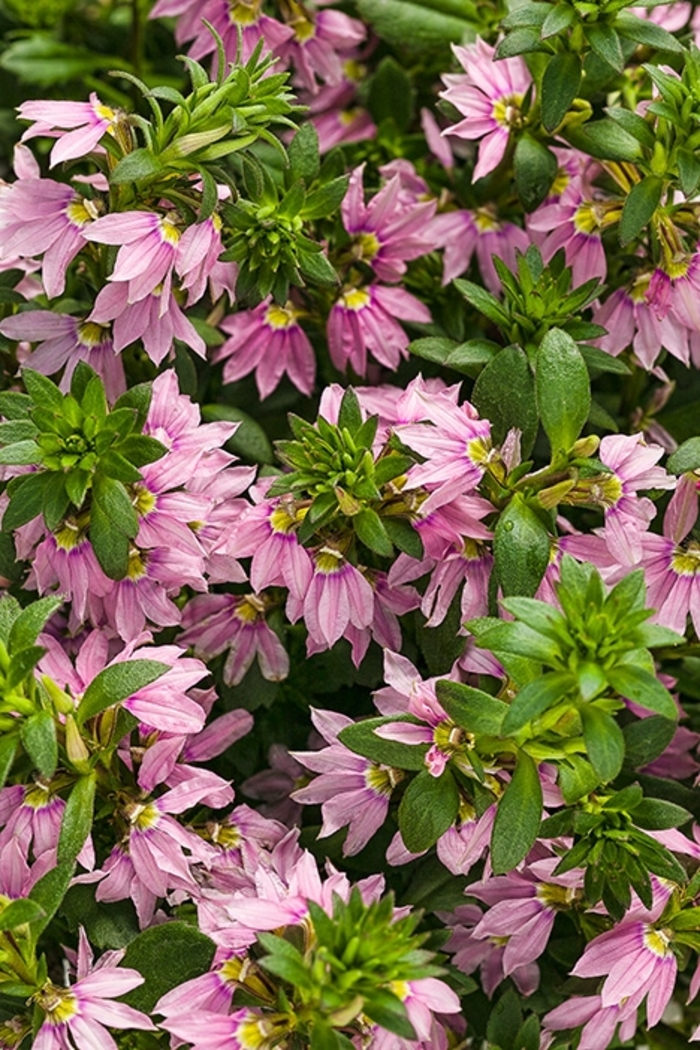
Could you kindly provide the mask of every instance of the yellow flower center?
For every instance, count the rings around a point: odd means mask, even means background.
[[[115,119],[117,113],[112,109],[99,101],[93,106],[93,110],[96,115],[102,119],[111,121]]]
[[[343,126],[349,126],[361,115],[362,111],[358,106],[338,112],[338,122]]]
[[[355,242],[359,250],[358,258],[365,260],[373,260],[381,249],[381,243],[375,234],[371,232],[363,232],[355,236]]]
[[[156,496],[152,493],[143,485],[137,483],[131,486],[131,503],[139,517],[143,517],[154,509],[156,505]]]
[[[647,928],[644,933],[643,937],[645,946],[656,955],[661,957],[665,957],[671,953],[670,942],[671,944],[671,936],[664,930],[659,930],[651,928]]]
[[[537,886],[536,891],[536,896],[546,907],[556,910],[565,910],[569,908],[575,903],[579,896],[579,891],[573,887],[566,887],[553,884],[544,883]]]
[[[144,803],[129,803],[124,811],[132,826],[141,831],[148,830],[156,825],[160,818],[160,814],[156,807],[151,803]]]
[[[108,336],[109,330],[108,326],[98,324],[94,322],[85,321],[78,326],[78,336],[82,345],[90,348],[98,346],[104,342]]]
[[[365,773],[365,781],[367,786],[377,794],[381,795],[390,796],[393,790],[399,782],[403,779],[404,775],[400,770],[396,770],[392,768],[384,768],[375,764],[371,764],[367,769]]]
[[[629,291],[630,296],[634,302],[641,302],[645,300],[651,279],[651,273],[645,273],[638,276],[633,283]]]
[[[494,120],[502,126],[509,128],[516,127],[521,127],[523,122],[520,107],[523,100],[523,94],[513,93],[494,102],[492,110],[492,116]]]
[[[365,289],[356,288],[343,293],[339,301],[348,309],[359,311],[365,308],[370,302],[370,295]]]
[[[159,224],[163,240],[172,245],[176,245],[179,241],[181,234],[174,221],[170,216],[163,216]]]
[[[479,232],[485,232],[493,230],[500,230],[501,224],[492,211],[486,208],[478,208],[473,214],[475,224]]]
[[[296,519],[292,517],[284,506],[279,506],[270,514],[270,524],[273,531],[285,534],[290,534],[296,525]]]
[[[72,1017],[79,1013],[79,1007],[77,998],[70,990],[56,986],[48,981],[34,999],[46,1014],[46,1020],[51,1024],[57,1026],[62,1025]]]
[[[325,574],[330,574],[338,571],[344,560],[343,555],[337,550],[327,546],[321,548],[316,557],[316,565],[319,571]]]
[[[261,2],[261,0],[234,0],[230,4],[229,17],[231,22],[243,25],[250,25],[258,21]]]
[[[81,227],[98,218],[99,213],[94,203],[86,198],[76,197],[66,206],[66,215],[73,225]]]
[[[265,603],[254,594],[249,594],[244,597],[235,609],[234,615],[241,621],[245,623],[254,623],[265,613]]]
[[[238,848],[242,840],[242,836],[240,830],[235,824],[229,823],[224,824],[212,823],[208,825],[211,841],[225,850],[230,850]]]
[[[41,781],[37,781],[31,786],[25,789],[23,804],[27,805],[36,810],[43,808],[51,804],[53,797],[51,793],[49,784]]]
[[[560,167],[550,188],[549,196],[558,196],[562,194],[571,180],[571,177],[565,168]]]
[[[127,577],[132,580],[137,580],[146,575],[146,554],[140,551],[136,548],[132,548],[129,554],[127,573]]]
[[[682,576],[694,576],[700,573],[700,545],[695,541],[690,541],[686,548],[678,547],[675,551],[671,561],[671,567],[673,571]]]
[[[297,310],[289,300],[283,307],[273,303],[266,309],[264,317],[265,323],[274,329],[286,329],[295,326],[297,318],[302,315],[303,311]]]
[[[69,517],[64,520],[59,526],[54,533],[54,537],[57,545],[60,549],[67,550],[71,550],[78,546],[86,538],[89,521],[88,515],[82,514],[79,518]]]

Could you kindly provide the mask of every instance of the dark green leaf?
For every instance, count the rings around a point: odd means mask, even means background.
[[[27,392],[37,406],[44,408],[61,411],[64,403],[64,396],[55,384],[49,379],[40,373],[28,368],[22,368],[22,378]]]
[[[320,167],[318,135],[312,123],[308,122],[302,125],[287,148],[292,176],[296,179],[303,179],[307,185],[318,175]]]
[[[615,21],[615,28],[619,34],[633,41],[658,50],[679,53],[683,51],[683,47],[677,39],[668,31],[648,18],[642,18],[629,11],[621,11]]]
[[[300,214],[306,220],[320,219],[335,215],[347,192],[348,176],[341,176],[321,186],[307,195]]]
[[[566,129],[566,137],[572,145],[596,158],[634,162],[640,158],[642,151],[640,143],[613,120],[608,118],[596,121],[589,121],[584,125],[576,128],[570,127]]]
[[[621,244],[625,245],[638,236],[647,225],[654,214],[660,202],[664,184],[661,178],[649,175],[633,186],[625,201],[619,225],[619,236]]]
[[[521,495],[516,493],[500,517],[495,530],[493,544],[495,571],[504,595],[515,595],[534,596],[549,564],[551,545],[549,533],[537,514],[527,505]]]
[[[635,824],[642,828],[650,830],[661,830],[679,827],[692,819],[692,814],[686,809],[671,802],[647,797],[634,810],[633,819]]]
[[[479,376],[473,389],[472,400],[482,416],[489,419],[492,425],[492,437],[495,444],[501,444],[511,428],[516,427],[522,431],[521,444],[523,458],[528,456],[534,444],[538,427],[538,418],[535,400],[535,386],[526,355],[518,346],[507,346],[488,363]]]
[[[384,520],[384,527],[392,543],[401,551],[416,559],[422,559],[424,552],[422,541],[418,532],[408,520],[387,516]]]
[[[395,717],[378,717],[361,720],[341,730],[337,739],[351,750],[377,763],[409,771],[419,771],[425,769],[425,756],[428,748],[427,744],[412,745],[379,737],[374,730],[380,726],[408,720],[397,716]]]
[[[208,972],[215,953],[215,944],[194,926],[181,921],[167,921],[142,932],[128,944],[122,963],[125,968],[135,968],[145,979],[144,984],[128,993],[124,999],[130,1006],[150,1014],[159,999],[173,988]]]
[[[573,754],[568,756],[567,761],[559,764],[558,785],[567,804],[572,804],[595,789],[599,783],[599,778],[590,763],[580,756]]]
[[[394,548],[383,525],[383,521],[376,512],[370,508],[365,508],[352,517],[353,527],[359,540],[373,552],[384,557],[392,557],[394,553]]]
[[[71,862],[77,857],[84,845],[92,826],[96,781],[94,772],[77,779],[67,800],[62,820],[58,846],[58,864]]]
[[[618,691],[620,695],[637,703],[645,708],[670,719],[678,719],[678,712],[673,697],[657,678],[648,672],[638,667],[619,665],[607,672],[608,680],[614,689]]]
[[[367,107],[376,123],[380,124],[383,120],[390,119],[394,121],[401,132],[407,132],[413,116],[413,91],[411,79],[405,69],[392,56],[386,56],[379,63],[376,72],[371,79],[369,89]]]
[[[440,777],[434,777],[427,769],[423,769],[415,778],[410,781],[399,806],[398,820],[402,838],[407,849],[413,853],[420,853],[430,848],[453,824],[458,814],[460,798],[458,789],[450,770],[445,770]]]
[[[129,698],[140,689],[155,681],[169,670],[168,665],[154,660],[138,659],[126,661],[108,666],[95,677],[85,691],[76,712],[76,720],[81,724],[108,708]]]
[[[608,783],[616,777],[622,767],[624,756],[624,739],[621,729],[613,717],[593,704],[585,704],[579,709],[583,727],[583,735],[589,760],[603,783]]]
[[[522,688],[511,703],[502,726],[502,735],[515,734],[528,723],[562,700],[571,689],[572,677],[569,672],[554,672],[540,677],[529,683]]]
[[[589,43],[594,52],[618,72],[624,71],[625,60],[620,41],[616,32],[611,26],[599,23],[590,23],[585,26],[585,33]]]
[[[525,212],[533,211],[547,198],[558,169],[558,163],[555,155],[542,143],[526,132],[518,140],[514,156],[514,171],[516,187]]]
[[[677,728],[676,722],[660,715],[654,715],[646,718],[637,720],[623,727],[623,734],[625,738],[625,764],[632,769],[642,768],[655,760],[666,748],[672,740]]]
[[[453,283],[457,289],[478,312],[482,314],[498,326],[502,326],[508,324],[508,318],[498,300],[490,293],[480,286],[462,278],[457,278]]]
[[[529,755],[521,751],[518,755],[518,763],[510,781],[498,804],[491,841],[491,857],[494,874],[504,874],[518,865],[525,857],[535,842],[542,816],[542,789],[536,765]]]
[[[638,114],[618,106],[606,108],[606,114],[628,133],[644,146],[653,149],[656,139],[652,125]]]
[[[55,722],[52,713],[48,710],[40,710],[28,718],[21,726],[20,735],[23,746],[34,766],[45,778],[50,779],[55,772],[58,759],[58,752]]]
[[[417,1039],[417,1035],[408,1017],[404,1003],[391,992],[377,987],[365,1000],[363,1011],[369,1018],[384,1029],[393,1033],[403,1039],[412,1041]]]
[[[110,180],[116,184],[122,184],[128,182],[135,182],[145,179],[151,179],[159,175],[164,170],[161,160],[146,148],[139,148],[123,157],[110,174]]]
[[[503,701],[473,687],[446,679],[438,679],[436,686],[436,694],[445,711],[455,723],[469,732],[498,736],[505,716],[509,710],[509,706]]]
[[[0,736],[0,788],[4,787],[13,765],[19,742],[19,738],[17,733],[6,733]]]
[[[672,454],[669,458],[666,465],[667,469],[674,474],[679,475],[686,472],[692,472],[700,468],[700,437],[692,437],[681,444]]]
[[[542,118],[544,126],[548,131],[553,132],[561,122],[578,94],[581,78],[581,59],[573,52],[563,51],[552,56],[545,70],[542,81]],[[552,14],[560,10],[573,13],[572,8],[555,8]]]
[[[11,655],[25,648],[33,645],[47,621],[63,603],[63,598],[47,597],[35,601],[28,605],[14,620],[7,636],[7,646]]]
[[[487,1036],[490,1046],[502,1050],[516,1050],[515,1041],[522,1022],[522,1011],[520,1003],[520,998],[514,989],[508,988],[495,1005],[490,1013],[487,1030]]]
[[[579,350],[572,338],[560,329],[553,328],[547,333],[540,345],[536,363],[536,398],[542,424],[550,441],[553,455],[569,451],[580,433],[590,410],[590,384],[587,368]]]

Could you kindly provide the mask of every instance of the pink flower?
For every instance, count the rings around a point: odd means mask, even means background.
[[[182,311],[173,292],[166,293],[159,287],[134,303],[128,303],[128,285],[122,282],[104,286],[96,298],[93,311],[87,320],[101,324],[113,321],[113,336],[115,352],[119,352],[134,342],[142,340],[144,351],[157,366],[173,350],[173,340],[177,338],[202,358],[206,356],[206,345],[190,321]]]
[[[145,1014],[125,1004],[111,1001],[141,985],[145,979],[135,969],[118,967],[118,963],[124,955],[123,951],[105,953],[93,968],[91,950],[81,927],[77,963],[78,981],[67,987],[61,987],[48,980],[34,998],[45,1017],[32,1043],[35,1050],[91,1050],[98,1047],[102,1050],[116,1050],[117,1045],[105,1027],[121,1029],[155,1031],[155,1026]]]
[[[542,243],[542,256],[548,263],[560,248],[564,248],[567,265],[571,267],[574,287],[596,277],[604,280],[607,272],[607,262],[601,239],[602,230],[611,222],[619,220],[619,207],[617,203],[594,199],[581,177],[571,181],[557,202],[542,205],[528,219],[529,228],[549,234]],[[611,211],[612,204],[618,206],[617,212]]]
[[[475,252],[481,274],[487,288],[494,294],[501,294],[502,287],[493,262],[494,255],[501,259],[509,269],[515,270],[517,263],[516,251],[525,252],[531,242],[526,231],[510,222],[499,220],[493,207],[489,205],[472,211],[460,210],[445,212],[435,216],[431,222],[430,233],[437,247],[444,247],[442,285],[447,285],[467,270]]]
[[[512,127],[519,127],[521,118],[520,107],[532,81],[525,62],[519,57],[496,61],[494,48],[478,37],[476,43],[465,47],[453,46],[453,50],[466,74],[447,74],[442,77],[447,89],[439,95],[455,106],[466,118],[447,128],[443,133],[474,140],[482,139],[478,160],[473,173],[474,181],[482,178],[494,170],[503,159]]]
[[[242,514],[235,532],[227,539],[225,546],[227,553],[235,557],[252,557],[250,569],[250,581],[257,594],[271,586],[284,586],[300,603],[305,599],[313,574],[313,567],[309,553],[298,541],[296,534],[300,521],[297,517],[293,503],[284,497],[273,501],[264,499]],[[260,499],[260,489],[252,494]]]
[[[213,353],[213,362],[224,361],[223,383],[232,383],[254,370],[260,398],[264,399],[276,388],[285,372],[299,391],[308,396],[312,392],[316,370],[315,354],[307,336],[297,321],[306,314],[289,300],[284,307],[267,300],[252,310],[239,312],[224,318],[219,325],[230,337]]]
[[[115,124],[119,118],[118,112],[103,104],[93,91],[88,102],[37,100],[24,102],[18,108],[19,119],[34,121],[33,125],[23,133],[22,142],[37,136],[59,137],[51,152],[51,168],[62,161],[73,159],[81,159],[94,149],[105,134],[114,134]]]
[[[67,391],[76,365],[82,360],[89,364],[103,379],[108,400],[114,402],[126,389],[123,365],[120,358],[115,354],[108,327],[66,315],[43,310],[24,311],[0,322],[0,333],[11,339],[40,343],[24,361],[24,365],[49,376],[54,375],[63,368],[63,374],[59,386],[61,390]]]
[[[323,648],[331,648],[343,635],[349,625],[361,629],[368,627],[372,622],[374,613],[374,598],[371,585],[358,569],[347,560],[340,551],[331,546],[324,546],[314,555],[314,573],[303,602],[290,593],[287,605],[287,612],[293,623],[302,615],[312,641]]]
[[[622,1003],[603,1007],[600,996],[574,996],[546,1014],[542,1020],[546,1032],[550,1032],[582,1027],[578,1050],[605,1050],[613,1039],[617,1026],[619,1025],[618,1040],[625,1044],[633,1038],[637,1030],[637,1013],[643,994],[637,993]]]
[[[362,22],[336,10],[325,10],[314,12],[308,6],[295,12],[291,25],[295,35],[276,49],[283,61],[291,63],[295,71],[295,80],[314,95],[319,92],[317,78],[330,85],[337,85],[342,81],[343,75],[342,57],[364,41],[368,32]]]
[[[185,607],[182,623],[184,631],[178,640],[181,645],[194,647],[195,651],[205,659],[230,649],[223,671],[223,678],[226,684],[234,686],[241,682],[256,657],[263,677],[271,681],[280,681],[287,677],[289,670],[289,658],[284,646],[265,621],[266,601],[253,594],[242,596],[225,594],[195,596]]]
[[[469,975],[479,968],[482,984],[485,992],[490,997],[506,977],[504,970],[505,945],[500,937],[476,939],[473,935],[474,929],[482,918],[482,913],[476,904],[459,905],[448,919],[447,924],[452,930],[452,934],[444,949],[453,955],[452,962],[462,972]],[[540,980],[539,968],[536,963],[532,962],[514,968],[509,975],[520,993],[525,997],[532,995],[538,988]]]
[[[409,338],[395,319],[417,323],[430,323],[430,313],[424,304],[403,289],[373,284],[345,290],[330,311],[327,327],[328,342],[332,363],[341,371],[345,371],[349,365],[357,375],[364,376],[367,371],[367,350],[371,352],[378,362],[393,371],[398,367],[402,358],[407,358]]]
[[[602,1007],[620,1006],[630,997],[647,997],[647,1023],[650,1028],[658,1023],[673,992],[677,970],[677,964],[670,932],[643,921],[626,919],[619,925],[595,938],[587,944],[584,954],[571,972],[573,976],[586,977],[600,976],[605,978],[600,994]]]
[[[317,751],[307,752],[294,752],[293,756],[305,766],[320,775],[314,778],[309,785],[293,792],[292,799],[303,804],[322,804],[323,824],[317,837],[324,838],[347,826],[348,833],[343,846],[343,856],[351,856],[361,851],[386,820],[391,795],[401,776],[391,769],[373,762],[354,753],[338,741],[338,734],[348,726],[354,724],[352,719],[338,712],[312,710],[312,722],[330,746]]]
[[[593,308],[593,321],[608,329],[608,334],[596,340],[598,346],[615,357],[631,345],[641,365],[648,371],[654,366],[656,359],[663,348],[687,365],[690,353],[688,329],[672,317],[659,317],[649,304],[646,294],[650,278],[648,274],[639,276],[630,289],[620,288],[613,292],[603,304]]]
[[[343,222],[353,241],[352,253],[359,259],[371,266],[380,280],[388,282],[399,281],[406,271],[406,262],[429,252],[434,246],[434,242],[428,239],[429,223],[435,212],[436,200],[407,203],[403,198],[400,174],[393,175],[376,195],[365,206],[363,183],[364,165],[360,165],[351,175],[347,192],[341,207]]]
[[[278,1043],[276,1036],[285,1036],[288,1032],[286,1022],[267,1017],[256,1008],[243,1007],[228,1015],[198,1009],[189,1016],[168,1017],[160,1026],[180,1040],[192,1045],[192,1050],[253,1050]]]
[[[69,185],[35,177],[17,179],[0,196],[0,231],[3,254],[32,258],[42,256],[42,279],[48,298],[55,298],[64,292],[68,266],[85,244],[86,229],[96,218],[98,213],[93,202],[81,196]]]
[[[654,466],[665,452],[659,445],[648,445],[640,434],[630,435],[608,435],[601,440],[599,458],[612,472],[597,484],[601,491],[600,498],[605,510],[606,541],[613,556],[625,564],[635,564],[642,554],[642,535],[657,511],[651,500],[637,496],[639,490],[675,488],[676,481],[662,467]]]
[[[427,412],[426,422],[397,426],[396,431],[401,440],[422,456],[426,457],[426,462],[411,467],[408,473],[407,489],[426,487],[431,493],[423,508],[424,513],[442,506],[456,497],[470,493],[480,481],[484,471],[484,463],[490,446],[490,422],[479,418],[476,410],[468,401],[458,406],[444,397],[435,399]]]

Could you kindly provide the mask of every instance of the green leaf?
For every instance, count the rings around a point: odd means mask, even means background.
[[[11,655],[34,644],[39,634],[48,620],[63,603],[63,598],[47,597],[31,602],[13,621],[7,637],[7,644],[8,650]]]
[[[540,344],[536,362],[536,398],[541,421],[549,439],[553,455],[569,451],[578,437],[589,413],[591,401],[589,375],[583,358],[574,340],[560,329],[554,328],[549,331]]]
[[[39,934],[49,923],[59,907],[67,892],[75,869],[75,862],[60,864],[50,870],[37,881],[30,891],[29,897],[43,909],[44,916],[32,921],[35,937]]]
[[[508,324],[508,317],[500,303],[493,295],[480,286],[462,278],[456,278],[453,283],[457,289],[477,311],[500,327]]]
[[[150,1013],[159,999],[172,989],[209,971],[215,952],[215,944],[194,926],[181,921],[167,921],[144,931],[131,941],[126,950],[122,963],[125,968],[134,968],[145,978],[144,984],[125,995],[123,1000],[136,1009]]]
[[[423,544],[419,534],[409,521],[395,517],[386,517],[383,521],[385,529],[392,543],[401,551],[416,559],[422,559],[424,554]]]
[[[559,764],[558,785],[567,804],[572,804],[595,789],[599,783],[599,778],[590,763],[580,756],[573,754],[568,756],[566,761]]]
[[[500,621],[477,636],[477,643],[480,648],[486,648],[497,654],[508,653],[550,665],[555,665],[560,658],[559,646],[522,622],[509,623]],[[471,629],[471,625],[467,623],[467,628]]]
[[[635,42],[658,50],[679,53],[683,51],[683,47],[673,35],[661,26],[646,18],[642,18],[629,11],[620,11],[615,21],[615,28],[620,35]]]
[[[33,400],[35,405],[47,409],[62,411],[64,402],[64,396],[55,384],[49,379],[40,373],[28,368],[22,368],[22,379],[28,394]]]
[[[677,720],[678,712],[673,698],[669,692],[655,676],[639,667],[619,665],[606,672],[609,683],[620,695],[636,703],[645,708],[670,719]]]
[[[549,533],[537,514],[529,507],[520,494],[516,493],[500,516],[494,532],[493,548],[496,576],[505,596],[514,595],[534,596],[549,564],[551,545]]]
[[[540,677],[527,684],[519,691],[510,705],[502,726],[502,736],[516,734],[528,723],[562,700],[572,688],[572,675],[568,672],[553,672]]]
[[[616,32],[611,26],[598,23],[585,24],[585,34],[590,45],[594,52],[618,72],[623,72],[625,64],[625,60],[620,41]]]
[[[363,423],[362,413],[358,397],[354,390],[350,387],[344,393],[341,402],[338,417],[338,427],[342,429],[346,428],[352,436],[360,429]]]
[[[633,186],[625,201],[623,208],[619,226],[619,233],[620,243],[624,246],[634,239],[648,224],[655,212],[660,202],[664,184],[663,179],[650,174]]]
[[[20,735],[23,746],[34,766],[45,778],[49,779],[55,774],[58,758],[58,750],[54,717],[49,710],[40,710],[28,718],[21,726]]]
[[[301,274],[312,282],[324,286],[338,285],[339,281],[338,274],[326,255],[322,252],[300,252],[298,261]]]
[[[39,432],[35,424],[28,419],[19,419],[0,423],[0,445],[7,446],[23,441],[35,439]]]
[[[498,1050],[516,1050],[516,1039],[522,1023],[522,1012],[520,998],[514,989],[508,988],[491,1010],[487,1028],[487,1036],[490,1047],[498,1048]]]
[[[501,40],[496,49],[495,59],[500,60],[524,54],[548,50],[541,43],[539,29],[523,27],[514,30]]]
[[[542,789],[536,765],[529,755],[522,751],[518,755],[518,762],[511,779],[498,804],[491,841],[491,857],[494,874],[504,874],[518,865],[526,856],[536,839],[542,816]]]
[[[623,733],[625,740],[625,765],[632,769],[639,769],[653,762],[666,748],[670,743],[678,727],[674,720],[658,715],[653,715],[646,718],[637,720],[623,727]]]
[[[136,430],[141,430],[145,424],[152,397],[152,383],[145,382],[129,388],[125,393],[118,398],[113,407],[112,415],[117,411],[126,408],[134,411],[135,415],[134,426]]]
[[[558,163],[555,155],[542,143],[529,134],[524,133],[517,142],[514,157],[514,168],[515,184],[521,201],[526,212],[534,211],[547,197],[558,170]]]
[[[460,17],[454,17],[430,9],[427,4],[410,2],[406,0],[358,0],[357,8],[362,19],[371,25],[375,33],[391,46],[419,54],[428,51],[442,51],[445,55],[449,54],[449,43],[461,43],[466,34],[472,30],[471,23]]]
[[[342,729],[337,737],[341,743],[352,751],[365,757],[378,764],[382,764],[409,771],[419,771],[425,769],[425,755],[428,749],[428,744],[411,745],[398,741],[388,740],[376,735],[375,729],[391,723],[406,721],[415,724],[413,719],[398,716],[363,719]]]
[[[309,990],[314,987],[309,970],[305,963],[302,955],[291,943],[276,935],[262,933],[258,935],[258,940],[269,954],[260,958],[259,965],[264,969],[290,983],[297,988]]]
[[[413,117],[414,93],[411,78],[402,66],[392,56],[386,56],[379,63],[370,83],[367,101],[367,107],[376,124],[388,119],[393,120],[400,131],[407,132]]]
[[[137,516],[128,493],[123,484],[100,473],[96,473],[93,479],[93,507],[97,506],[110,522],[113,528],[130,538],[134,538],[137,534],[139,525]]]
[[[31,898],[19,898],[9,902],[0,911],[0,931],[11,930],[23,925],[38,921],[44,917],[45,913],[42,907]]]
[[[36,465],[42,462],[42,456],[40,448],[34,440],[23,440],[6,446],[0,449],[0,465]]]
[[[4,787],[13,765],[19,742],[19,737],[17,733],[7,733],[0,735],[0,788]]]
[[[603,783],[608,783],[616,778],[622,767],[624,756],[624,737],[618,724],[612,716],[592,704],[585,704],[579,709],[583,727],[583,735],[589,760]]]
[[[385,989],[377,988],[365,998],[363,1013],[382,1028],[393,1033],[401,1038],[413,1041],[418,1038],[416,1033],[408,1017],[405,1005],[397,996]]]
[[[234,406],[219,404],[213,405],[209,404],[202,407],[202,418],[208,422],[223,420],[240,423],[235,432],[227,442],[227,449],[250,463],[270,464],[274,463],[274,452],[270,441],[261,425],[249,414]]]
[[[123,157],[110,174],[110,181],[116,184],[121,184],[129,182],[135,182],[145,179],[152,179],[163,173],[165,169],[160,159],[147,148],[139,148]]]
[[[340,176],[323,185],[307,195],[300,213],[301,217],[307,220],[326,218],[336,213],[346,194],[349,180],[347,176]]]
[[[571,26],[576,19],[576,13],[574,9],[565,4],[559,3],[554,6],[549,8],[549,11],[541,26],[541,37],[543,40],[556,35]],[[545,121],[545,125],[550,131],[551,129]]]
[[[287,149],[291,172],[293,179],[303,179],[307,185],[315,179],[320,169],[319,146],[318,134],[312,123],[306,122],[299,128]]]
[[[382,520],[376,512],[370,508],[365,508],[352,517],[353,527],[358,538],[370,550],[383,557],[392,557],[394,553],[394,548],[384,527]]]
[[[509,710],[508,704],[480,690],[464,684],[446,679],[439,679],[436,683],[436,694],[443,708],[455,723],[469,732],[496,736],[500,735],[502,723]]]
[[[60,911],[72,932],[77,933],[80,926],[84,927],[91,944],[100,949],[124,949],[139,933],[138,919],[133,905],[129,899],[110,904],[96,901],[94,887],[79,884],[71,887],[62,901]]]
[[[123,483],[100,473],[93,477],[93,501],[90,517],[89,537],[100,566],[111,579],[122,579],[127,574],[130,545],[129,541],[135,537],[138,530],[138,518]]]
[[[590,121],[579,127],[567,127],[565,136],[574,147],[596,158],[634,162],[642,156],[642,149],[639,141],[613,120],[608,118],[596,121]]]
[[[440,777],[434,777],[427,769],[423,769],[408,785],[399,806],[398,819],[402,839],[409,852],[420,853],[430,848],[453,824],[458,814],[460,799],[458,788],[450,771],[446,769]]]
[[[417,356],[440,364],[455,371],[475,377],[484,365],[488,364],[501,349],[498,344],[485,339],[474,339],[460,345],[454,340],[437,337],[424,337],[409,344],[408,350]]]
[[[679,827],[692,819],[692,814],[685,808],[665,800],[646,797],[634,810],[633,819],[635,825],[648,830],[661,830]]]
[[[154,462],[163,457],[167,451],[166,447],[159,441],[147,435],[129,435],[116,446],[114,450],[131,463],[138,467]]]
[[[579,92],[581,77],[581,59],[574,53],[566,51],[555,54],[548,63],[542,78],[542,118],[544,126],[549,132],[553,132],[562,121]],[[573,13],[572,8],[563,8],[564,11]],[[554,8],[553,14],[562,8]]]
[[[42,511],[44,494],[51,477],[46,473],[34,473],[13,479],[8,490],[10,497],[10,501],[2,519],[2,529],[6,532],[16,529],[40,515]]]
[[[96,780],[94,772],[77,779],[67,800],[62,820],[58,846],[58,864],[72,862],[78,855],[83,847],[92,827]]]
[[[487,364],[476,381],[472,395],[472,400],[482,416],[489,419],[492,425],[492,437],[495,444],[501,444],[511,428],[516,427],[522,431],[521,444],[523,457],[527,458],[534,444],[539,424],[535,400],[535,385],[525,353],[518,346],[508,346],[502,350]]]
[[[700,437],[692,437],[681,444],[672,454],[667,461],[666,468],[674,474],[678,475],[688,472],[692,472],[700,468]]]
[[[605,109],[606,114],[628,133],[644,146],[653,149],[656,139],[652,126],[640,115],[629,110],[616,106]]]
[[[85,691],[76,712],[76,719],[79,725],[108,708],[129,698],[140,689],[154,682],[170,669],[168,665],[155,660],[137,659],[114,664],[105,668],[94,678]]]
[[[6,687],[11,690],[17,687],[33,670],[46,651],[43,647],[37,646],[31,646],[17,652],[12,658],[6,680]]]
[[[686,197],[693,197],[700,182],[700,162],[693,152],[690,150],[679,148],[676,153],[681,187],[682,191]]]
[[[631,375],[631,371],[624,362],[597,348],[591,346],[579,345],[579,349],[590,373],[593,372],[607,372],[622,375]]]

